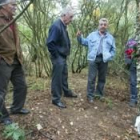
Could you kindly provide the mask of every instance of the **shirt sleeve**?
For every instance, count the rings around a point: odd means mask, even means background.
[[[83,38],[82,35],[77,37],[77,41],[82,45],[86,46],[87,48],[88,44],[88,36],[87,38]]]
[[[116,50],[115,39],[113,38],[111,51],[112,57],[114,57],[116,53]]]

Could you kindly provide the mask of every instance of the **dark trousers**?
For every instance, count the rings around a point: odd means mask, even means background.
[[[9,81],[11,81],[13,85],[13,102],[11,107],[11,111],[16,111],[14,112],[21,110],[24,105],[27,92],[27,87],[26,85],[24,73],[21,65],[18,63],[10,65],[8,65],[2,58],[0,61],[0,118],[1,120],[9,116],[9,114],[5,106],[5,97]]]
[[[104,59],[100,56],[101,57],[96,57],[96,58],[94,62],[90,61],[89,62],[89,68],[88,77],[87,92],[87,97],[89,98],[93,98],[95,94],[94,91],[95,93],[95,85],[97,73],[98,73],[98,80],[96,89],[96,93],[100,96],[103,96],[104,95],[103,91],[106,80],[106,75],[107,71],[108,63],[104,63],[103,60]]]
[[[59,102],[61,98],[62,92],[63,91],[65,95],[71,94],[71,92],[68,88],[68,70],[66,60],[66,58],[59,56],[57,59],[53,58],[51,59],[52,61],[53,66],[52,77],[51,89],[52,95],[52,101],[55,102]]]
[[[138,93],[137,86],[137,76],[136,72],[137,74],[136,69],[136,65],[135,64],[131,64],[130,67],[130,101],[135,102],[137,102],[137,91]]]

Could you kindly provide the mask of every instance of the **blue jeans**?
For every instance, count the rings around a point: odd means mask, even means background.
[[[136,88],[137,84],[137,79],[136,70],[136,66],[133,64],[131,64],[130,69],[130,101],[133,102],[137,102],[137,91],[138,93],[137,88],[137,86]]]

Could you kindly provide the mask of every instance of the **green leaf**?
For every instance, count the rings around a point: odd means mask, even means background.
[[[17,123],[15,123],[5,126],[4,133],[3,131],[3,135],[7,140],[9,138],[13,140],[25,140],[25,133],[23,129],[20,129]]]
[[[10,133],[5,133],[5,137],[6,139],[12,137],[13,133],[14,132],[8,132]]]

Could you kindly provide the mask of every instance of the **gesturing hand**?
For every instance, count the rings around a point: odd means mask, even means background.
[[[80,34],[82,34],[80,30],[78,28],[77,35],[76,33],[77,37],[80,36],[82,35]]]

